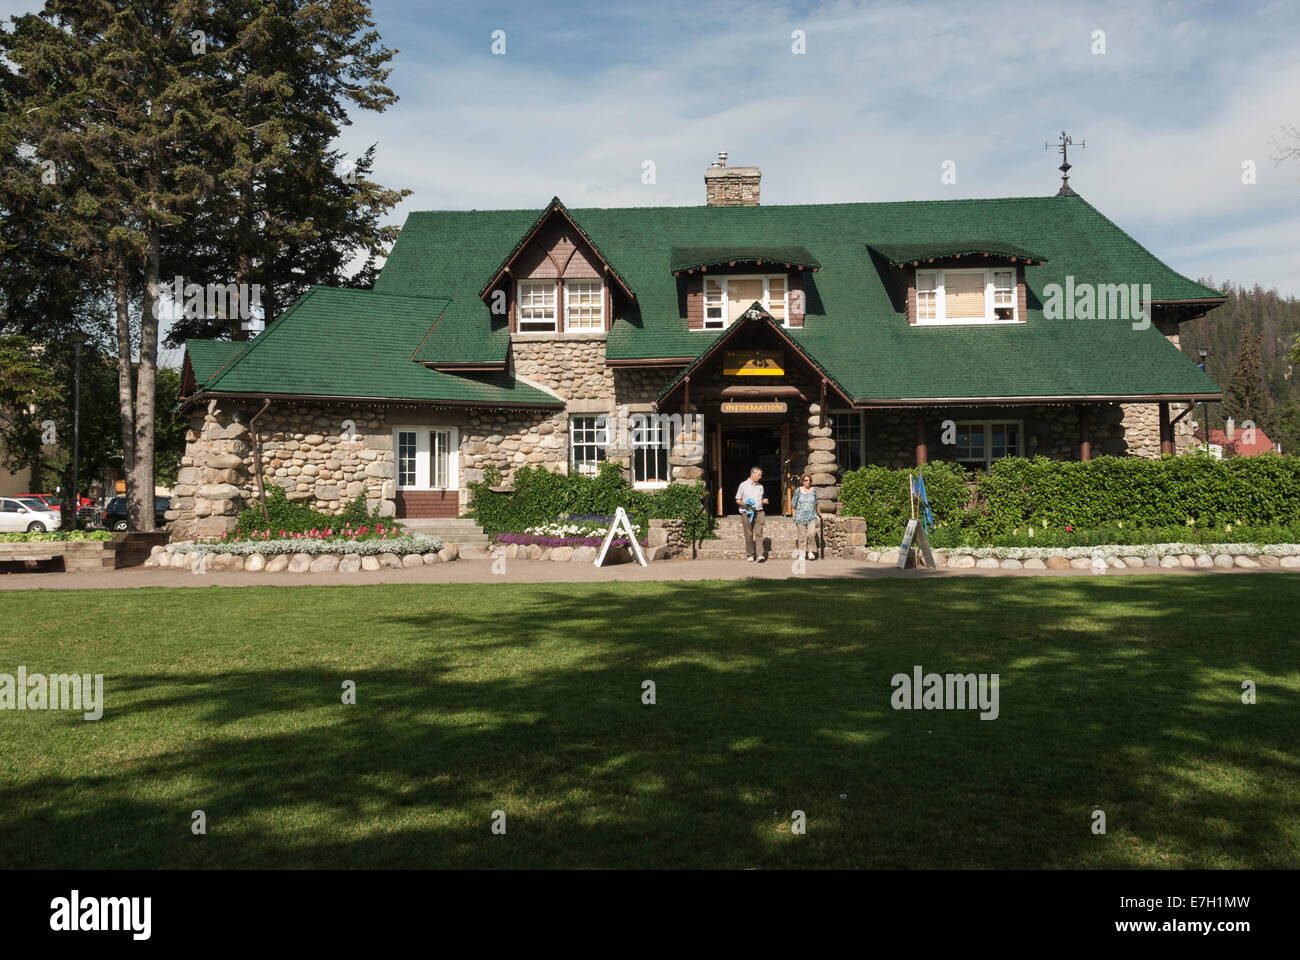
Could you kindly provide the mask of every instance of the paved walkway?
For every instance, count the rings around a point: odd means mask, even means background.
[[[719,559],[657,561],[644,568],[634,563],[599,567],[588,563],[506,560],[504,572],[493,572],[494,561],[483,552],[468,552],[458,561],[414,568],[350,573],[278,573],[210,572],[199,575],[188,571],[135,567],[104,573],[76,573],[48,572],[0,574],[0,590],[49,589],[112,589],[154,587],[356,585],[383,583],[575,583],[722,580],[778,580],[799,578],[916,579],[952,577],[1099,576],[1086,569],[1049,570],[956,568],[904,571],[853,560],[828,559],[807,562],[803,575],[794,574],[791,561],[771,559],[764,563]],[[1170,576],[1271,572],[1267,570],[1157,568],[1111,569],[1103,576],[1161,575]]]

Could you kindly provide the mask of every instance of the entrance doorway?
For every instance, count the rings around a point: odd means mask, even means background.
[[[782,433],[780,426],[734,427],[726,426],[721,429],[720,447],[721,513],[727,515],[736,513],[735,493],[740,483],[747,479],[750,468],[757,466],[763,470],[762,482],[769,504],[766,509],[767,515],[781,515],[783,511],[783,466]]]

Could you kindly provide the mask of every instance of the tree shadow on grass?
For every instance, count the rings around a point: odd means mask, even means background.
[[[5,866],[471,866],[1284,867],[1300,862],[1300,764],[1294,752],[1300,705],[1293,626],[1300,611],[1300,583],[1286,575],[1214,579],[1158,578],[703,583],[296,589],[279,593],[277,604],[304,602],[348,644],[269,639],[264,668],[223,669],[219,646],[210,672],[147,671],[112,677],[110,709],[95,727],[101,747],[125,753],[123,764],[4,785],[0,794],[0,848]],[[894,711],[890,678],[919,664],[926,672],[997,673],[1001,677],[999,719],[984,722],[972,711]],[[208,836],[189,833],[194,808],[208,814]],[[1259,684],[1259,704],[1241,704],[1242,680]],[[791,835],[793,811],[806,811],[808,834]],[[343,682],[356,682],[357,706],[340,704]],[[1106,813],[1107,835],[1090,832],[1095,808]],[[506,836],[489,832],[495,809],[506,814]],[[452,590],[473,591],[473,604],[444,602]],[[641,702],[646,680],[655,682],[655,705]]]

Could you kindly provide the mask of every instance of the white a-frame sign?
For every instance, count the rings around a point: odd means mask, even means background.
[[[642,567],[647,566],[647,562],[629,518],[624,509],[620,505],[616,510],[599,552],[594,562],[594,566],[601,566],[614,537],[622,530],[637,561]]]

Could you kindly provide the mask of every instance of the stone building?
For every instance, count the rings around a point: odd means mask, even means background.
[[[187,449],[168,521],[176,535],[216,536],[233,527],[237,512],[274,485],[328,513],[360,494],[385,514],[405,518],[458,516],[470,506],[466,485],[494,467],[506,483],[523,465],[593,473],[602,461],[616,461],[638,487],[700,481],[714,510],[726,512],[739,479],[756,463],[776,488],[809,471],[827,511],[836,510],[842,473],[863,463],[901,467],[946,458],[978,471],[1004,456],[1162,455],[1189,443],[1191,404],[1221,398],[1221,389],[1178,350],[1178,324],[1222,303],[1220,294],[1175,273],[1070,189],[1038,198],[761,206],[757,167],[725,167],[725,154],[705,173],[706,203],[700,206],[569,210],[556,198],[542,209],[411,213],[372,291],[313,287],[249,343],[193,341],[187,344],[183,408],[191,417]]]

